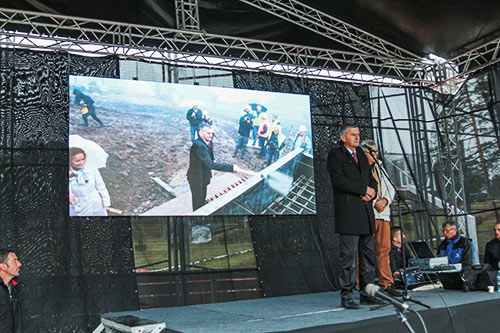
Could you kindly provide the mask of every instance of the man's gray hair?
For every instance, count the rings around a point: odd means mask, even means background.
[[[345,135],[348,129],[351,128],[358,128],[358,126],[353,124],[346,124],[341,128],[340,135],[340,136]]]
[[[445,229],[447,225],[449,225],[451,229],[456,229],[457,227],[455,222],[444,222],[442,225],[442,229]]]
[[[211,126],[207,124],[201,124],[198,129],[200,131],[207,129],[212,129],[212,126]]]

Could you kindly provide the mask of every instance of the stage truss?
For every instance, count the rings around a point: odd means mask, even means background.
[[[281,7],[279,16],[290,15],[286,20],[292,20],[301,15],[305,21],[295,23],[352,47],[352,52],[210,34],[199,30],[199,20],[196,0],[176,0],[177,25],[183,29],[171,29],[107,21],[7,9],[0,9],[0,47],[18,47],[47,50],[61,50],[99,56],[115,55],[128,59],[134,59],[192,66],[199,66],[232,70],[260,71],[314,78],[397,86],[421,86],[438,87],[498,62],[499,37],[449,61],[439,62],[424,58],[419,59],[409,52],[383,40],[342,22],[304,5],[297,1],[254,1],[254,6],[262,7],[267,3],[275,5],[286,4],[296,7]],[[307,25],[320,18],[322,24]]]

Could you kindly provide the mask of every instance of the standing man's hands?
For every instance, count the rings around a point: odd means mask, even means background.
[[[366,194],[362,196],[360,196],[363,201],[368,202],[374,199],[376,195],[376,193],[374,189],[368,186],[367,187]]]
[[[386,208],[388,204],[388,200],[385,198],[380,198],[375,202],[374,207],[380,214],[385,208]]]
[[[243,174],[251,176],[255,175],[256,173],[252,171],[243,169],[236,165],[233,165],[233,171],[234,173]]]
[[[369,186],[367,186],[366,195],[369,195],[372,199],[375,198],[376,194],[376,191],[374,189]]]

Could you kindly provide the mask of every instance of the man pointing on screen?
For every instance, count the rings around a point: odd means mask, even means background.
[[[212,138],[213,138],[214,130],[210,125],[202,124],[199,129],[199,138],[195,140],[190,150],[190,162],[187,174],[187,176],[192,196],[192,200],[193,212],[204,205],[205,205],[207,191],[207,187],[212,177],[211,170],[215,170],[229,172],[233,172],[243,174],[253,175],[253,172],[242,169],[236,165],[224,163],[215,162],[214,152]]]

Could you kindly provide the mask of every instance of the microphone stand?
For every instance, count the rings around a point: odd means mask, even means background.
[[[407,250],[405,242],[403,235],[405,230],[402,222],[402,218],[401,207],[400,202],[404,200],[399,193],[395,187],[398,197],[398,208],[399,226],[401,234],[401,252],[403,259],[403,274],[402,278],[403,284],[403,292],[402,301],[410,301],[414,303],[429,309],[432,307],[420,301],[411,298],[409,294],[408,288],[406,280],[406,272],[407,274],[406,265],[407,267],[406,258],[406,250]],[[390,181],[393,186],[392,181]]]
[[[403,259],[403,274],[402,278],[403,284],[403,294],[402,298],[403,302],[408,301],[412,302],[428,309],[432,307],[420,301],[413,299],[409,294],[406,281],[406,247],[403,235],[405,230],[402,221],[401,207],[400,202],[403,202],[409,211],[410,209],[406,202],[385,170],[382,166],[378,164],[378,159],[373,153],[373,149],[368,146],[364,145],[363,147],[368,149],[370,155],[378,166],[379,166],[378,170],[380,170],[391,185],[394,189],[397,196],[398,202],[399,227],[401,232],[401,252]],[[385,307],[390,304],[382,304],[370,308],[370,310],[374,310]],[[379,180],[381,178],[379,175]]]
[[[407,329],[410,333],[415,333],[415,332],[408,321],[408,320],[405,315],[404,315],[402,311],[397,310],[397,315],[401,322],[404,323]]]

